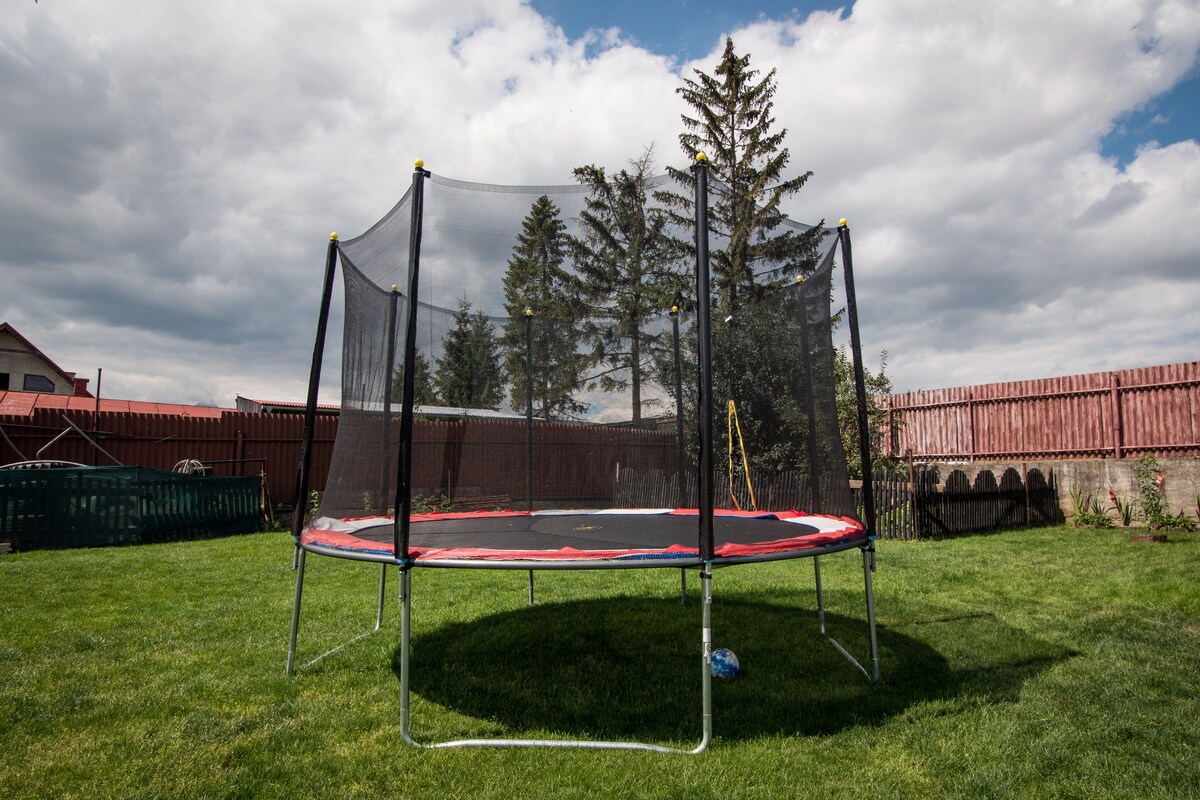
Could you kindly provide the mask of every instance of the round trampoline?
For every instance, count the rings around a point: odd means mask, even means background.
[[[833,270],[841,264],[855,377],[858,442],[870,442],[847,226],[834,231],[777,219],[777,272],[731,308],[722,308],[710,283],[709,236],[722,237],[708,224],[708,162],[698,156],[690,201],[672,204],[662,197],[677,184],[671,176],[652,177],[630,200],[646,214],[637,252],[614,253],[587,220],[629,218],[628,210],[604,210],[605,193],[586,186],[497,187],[438,178],[417,164],[411,189],[383,219],[355,239],[330,238],[301,445],[293,535],[296,576],[286,670],[294,673],[307,554],[380,564],[375,631],[383,625],[388,570],[399,572],[400,737],[414,747],[562,746],[699,753],[712,739],[713,568],[756,562],[811,559],[820,633],[871,682],[880,680],[872,582],[875,560],[869,444],[860,444],[861,487],[851,485],[837,398]],[[694,569],[701,582],[696,656],[701,660],[700,744],[691,751],[635,742],[478,738],[422,744],[409,733],[413,574],[424,567],[529,571],[529,604],[533,604],[535,570],[679,568],[682,606],[687,608],[687,572]],[[826,632],[820,567],[823,554],[861,551],[869,660],[861,663]],[[320,375],[334,276],[340,262],[344,284],[340,408],[327,474],[316,477],[312,465]],[[629,261],[620,285],[597,279]],[[679,219],[682,205],[692,205],[695,219]]]
[[[608,509],[600,510],[496,511],[412,515],[408,553],[413,566],[519,569],[579,569],[700,566],[704,561],[696,544],[699,513],[697,509]],[[778,512],[715,510],[713,524],[717,545],[708,563],[715,565],[806,557],[861,546],[869,539],[862,524],[853,519],[788,511]],[[315,518],[302,534],[301,543],[308,550],[328,555],[395,564],[395,526],[392,517],[339,519]]]

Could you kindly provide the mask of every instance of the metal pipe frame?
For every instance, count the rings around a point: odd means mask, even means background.
[[[307,550],[302,547],[297,549],[298,555],[296,569],[295,589],[285,673],[293,676],[297,670],[296,661],[297,644],[301,610]],[[375,625],[372,630],[359,635],[304,663],[299,669],[306,668],[343,649],[374,634],[382,629],[386,599],[386,576],[388,564],[381,564]]]
[[[880,664],[875,624],[875,596],[870,574],[875,570],[875,542],[859,543],[822,548],[811,557],[816,581],[817,618],[822,636],[874,684],[880,681]],[[715,567],[749,563],[744,559],[707,562],[701,564],[701,741],[690,750],[635,741],[621,741],[538,739],[462,739],[427,743],[416,740],[411,732],[412,706],[409,687],[412,674],[412,564],[400,564],[401,649],[400,694],[401,737],[407,744],[427,750],[464,747],[573,747],[594,750],[637,750],[662,753],[697,754],[706,750],[713,740],[713,677],[712,666],[713,631],[712,618],[713,596],[713,571]],[[854,547],[863,553],[863,571],[868,629],[870,633],[871,672],[827,632],[821,576],[821,555],[846,551]],[[288,642],[287,675],[295,674],[296,641],[298,637],[306,558],[309,546],[300,547],[300,558],[296,578],[291,630]],[[382,626],[388,566],[398,562],[393,558],[380,563],[378,611],[374,630],[360,635],[306,662],[299,668],[305,668],[379,631]],[[604,561],[591,569],[629,569],[629,563]],[[438,564],[424,563],[425,567],[441,566],[462,569],[481,569],[481,564]],[[529,574],[530,604],[533,600],[533,570],[523,563]],[[494,569],[514,569],[515,563],[488,565]],[[325,555],[345,555],[312,547],[314,553]],[[682,592],[687,570],[680,570]],[[759,558],[751,561],[783,560],[774,558]]]
[[[871,670],[867,670],[860,661],[847,651],[844,646],[828,633],[826,624],[819,556],[814,557],[814,571],[818,625],[820,634],[827,639],[836,650],[862,673],[873,684],[880,683],[880,675],[872,577],[875,566],[874,559],[874,545],[872,541],[860,547],[863,556],[864,574],[864,595],[866,604]]]
[[[702,670],[702,702],[701,741],[691,750],[633,741],[491,738],[463,739],[431,743],[418,742],[411,733],[410,683],[411,679],[411,566],[401,566],[400,716],[401,736],[405,743],[421,749],[451,749],[471,747],[543,747],[611,750],[631,750],[692,755],[705,751],[712,740],[712,676],[711,663],[712,641],[711,611],[712,601],[712,570],[709,564],[701,569],[702,593],[702,630],[701,634]]]

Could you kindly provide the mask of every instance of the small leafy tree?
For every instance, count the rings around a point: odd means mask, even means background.
[[[851,477],[859,478],[863,477],[863,469],[858,420],[857,393],[855,384],[853,360],[846,348],[839,348],[835,354],[835,377],[839,427]],[[874,374],[864,363],[864,383],[866,391],[868,427],[873,466],[877,469],[895,469],[898,465],[895,460],[881,455],[885,438],[891,436],[899,423],[893,418],[890,429],[886,403],[892,392],[892,383],[885,373],[888,355],[885,349],[880,355],[879,368]]]
[[[523,412],[529,397],[526,379],[526,309],[532,312],[533,415],[546,419],[578,419],[588,407],[575,396],[584,383],[587,358],[580,351],[582,341],[581,320],[583,316],[579,282],[565,267],[567,240],[566,229],[557,206],[544,194],[533,203],[511,254],[503,281],[506,311],[509,316],[501,340],[506,371],[510,377],[512,409]]]
[[[1166,475],[1156,458],[1150,454],[1145,454],[1139,460],[1135,468],[1136,481],[1141,498],[1141,515],[1151,530],[1196,530],[1197,524],[1182,510],[1177,514],[1171,514],[1167,506],[1165,489]]]
[[[451,407],[495,409],[499,407],[504,394],[500,363],[499,344],[496,339],[491,321],[483,312],[473,312],[470,301],[462,300],[454,318],[454,326],[447,334],[443,344],[443,355],[436,359],[437,367],[434,383],[442,403]]]

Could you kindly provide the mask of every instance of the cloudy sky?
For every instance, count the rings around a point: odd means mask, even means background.
[[[888,371],[898,391],[1162,364],[1200,358],[1200,4],[1195,0],[979,0],[860,0],[852,5],[697,0],[585,3],[568,0],[456,0],[340,3],[293,0],[164,3],[157,0],[10,0],[0,21],[0,315],[66,369],[91,377],[102,367],[104,396],[232,406],[235,394],[303,397],[328,234],[360,234],[388,210],[408,187],[415,157],[444,177],[503,184],[570,183],[572,167],[590,162],[618,169],[653,143],[661,162],[687,163],[678,146],[681,77],[713,69],[727,34],[760,70],[777,69],[776,125],[787,129],[793,167],[815,175],[785,210],[798,220],[850,218],[865,348],[890,352]]]

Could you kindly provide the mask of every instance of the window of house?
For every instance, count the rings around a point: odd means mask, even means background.
[[[5,391],[9,390],[9,384],[10,378],[8,373],[0,373],[0,391]]]
[[[53,382],[44,376],[33,374],[25,374],[23,387],[25,391],[53,393],[55,388]]]

